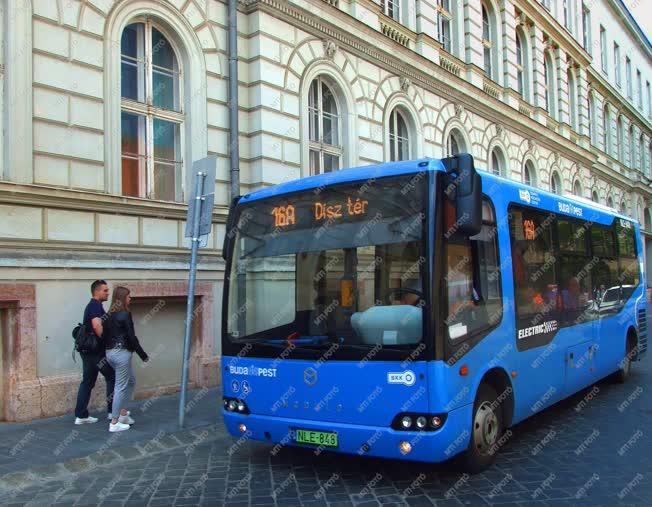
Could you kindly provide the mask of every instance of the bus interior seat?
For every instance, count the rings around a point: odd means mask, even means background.
[[[417,343],[422,337],[422,308],[410,305],[393,305],[389,306],[373,306],[362,312],[356,312],[351,317],[351,325],[363,343],[368,344],[396,345]]]

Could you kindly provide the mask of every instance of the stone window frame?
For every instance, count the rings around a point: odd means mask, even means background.
[[[184,69],[184,98],[183,108],[188,119],[184,124],[182,139],[189,142],[182,142],[181,156],[184,162],[182,170],[181,189],[184,203],[188,200],[192,183],[192,172],[188,169],[193,161],[203,158],[208,153],[207,118],[207,86],[206,63],[201,44],[188,20],[171,5],[151,0],[135,0],[131,2],[123,2],[113,9],[107,21],[104,43],[104,59],[105,63],[104,82],[105,101],[104,105],[105,139],[105,187],[109,193],[122,196],[121,173],[121,88],[120,84],[121,68],[121,38],[124,28],[135,19],[146,16],[155,20],[157,24],[165,28],[167,33],[177,46],[179,63]]]
[[[524,183],[529,185],[533,187],[537,187],[538,181],[538,173],[537,169],[536,164],[533,157],[529,157],[524,160],[522,172],[522,179]],[[528,183],[526,176],[526,172],[530,172],[530,180]]]
[[[385,105],[383,122],[384,140],[384,160],[389,162],[391,153],[390,144],[390,124],[393,111],[398,108],[406,124],[408,132],[409,148],[409,159],[417,159],[423,156],[423,147],[424,143],[423,134],[423,129],[420,120],[419,114],[414,105],[405,92],[395,92],[387,101]]]

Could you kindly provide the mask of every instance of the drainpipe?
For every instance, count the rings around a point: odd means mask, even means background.
[[[228,0],[228,16],[229,24],[228,28],[229,40],[229,96],[230,156],[231,199],[240,195],[239,152],[239,142],[238,135],[239,131],[238,112],[238,102],[237,41],[237,6],[238,0]]]

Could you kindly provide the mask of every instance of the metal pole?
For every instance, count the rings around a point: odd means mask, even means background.
[[[228,50],[229,70],[229,80],[228,84],[229,92],[229,127],[230,161],[231,199],[240,195],[239,149],[238,94],[238,65],[237,42],[237,0],[229,0],[228,5],[228,32],[229,46]]]
[[[184,427],[187,388],[189,367],[189,357],[191,345],[191,333],[192,327],[196,272],[197,259],[199,244],[199,232],[200,222],[203,200],[203,188],[205,173],[198,172],[196,180],[195,205],[193,220],[191,251],[190,271],[189,275],[187,309],[186,314],[184,344],[182,369],[181,388],[178,419],[180,428]]]

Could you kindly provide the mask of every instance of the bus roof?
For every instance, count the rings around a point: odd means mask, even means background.
[[[333,185],[408,174],[424,171],[445,171],[444,166],[440,159],[425,158],[416,160],[393,162],[357,167],[301,178],[258,190],[243,196],[240,201],[244,204],[263,199],[301,191],[320,189]],[[499,184],[501,188],[496,190],[502,192],[508,191],[513,201],[531,204],[531,200],[535,198],[542,203],[541,209],[564,213],[572,216],[578,213],[566,212],[558,203],[573,205],[608,216],[621,218],[638,223],[636,220],[621,213],[614,209],[586,199],[573,196],[563,196],[496,175],[482,170],[478,169],[483,181],[483,192],[491,195],[493,186]],[[586,216],[578,216],[586,219]]]

